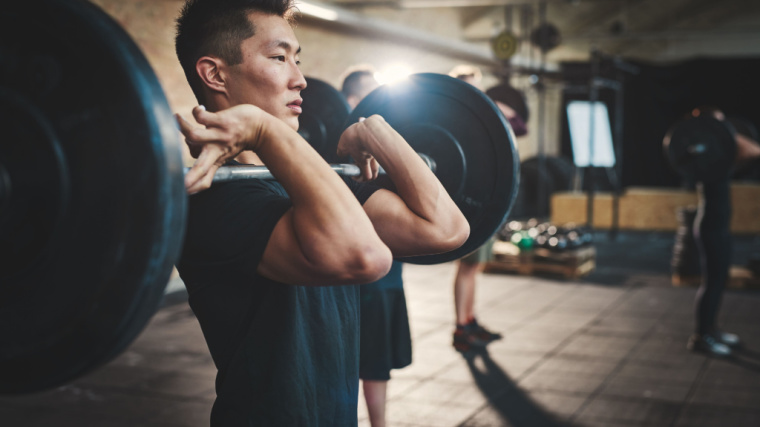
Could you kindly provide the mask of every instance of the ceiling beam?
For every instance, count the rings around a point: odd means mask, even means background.
[[[493,13],[494,9],[493,7],[474,7],[476,8],[467,9],[460,12],[460,22],[463,29],[467,29],[466,28],[484,17]]]
[[[747,29],[735,29],[724,25],[737,16],[754,14],[760,11],[760,2],[753,0],[737,0],[717,3],[712,0],[682,0],[678,2],[671,2],[667,11],[656,16],[646,13],[646,9],[659,10],[663,7],[658,0],[649,0],[644,7],[627,9],[627,27],[619,36],[605,37],[595,31],[590,31],[586,34],[568,35],[568,38],[576,37],[581,38],[588,37],[589,41],[602,40],[606,41],[606,48],[612,53],[624,55],[630,51],[639,50],[638,44],[643,41],[682,42],[702,41],[707,42],[722,40],[736,42],[738,37],[756,35],[759,28]]]
[[[310,0],[296,3],[301,16],[301,22],[321,25],[333,31],[341,31],[376,40],[388,41],[437,53],[442,55],[491,67],[498,67],[501,63],[495,59],[492,52],[487,47],[464,42],[458,39],[446,38],[439,35],[417,30],[387,21],[368,17],[345,10],[325,3]]]
[[[403,8],[463,8],[489,6],[487,7],[514,5],[537,4],[541,1],[548,3],[555,3],[560,2],[567,3],[569,0],[383,0],[331,0],[331,3],[336,4],[354,7],[361,6],[389,6]],[[598,3],[602,2],[615,3],[620,0],[582,0],[585,2],[591,2]]]
[[[713,40],[730,39],[734,40],[738,37],[743,37],[758,36],[757,30],[717,30],[713,31],[695,30],[682,31],[676,30],[672,31],[627,32],[619,34],[606,33],[590,34],[563,37],[563,41],[573,42],[576,41],[674,41],[687,40],[694,41],[703,40],[708,41]]]

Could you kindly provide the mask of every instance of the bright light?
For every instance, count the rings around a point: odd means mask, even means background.
[[[302,2],[297,4],[297,9],[304,15],[310,16],[316,18],[331,21],[336,21],[338,17],[338,13],[332,10],[319,6],[312,4]]]
[[[375,74],[376,79],[380,85],[393,83],[406,78],[413,73],[411,68],[402,64],[395,64],[389,66],[383,70]]]

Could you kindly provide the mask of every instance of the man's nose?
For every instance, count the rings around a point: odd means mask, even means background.
[[[307,87],[307,83],[305,78],[303,74],[300,69],[296,65],[294,72],[293,80],[292,83],[292,87],[296,89],[301,90],[305,89]]]

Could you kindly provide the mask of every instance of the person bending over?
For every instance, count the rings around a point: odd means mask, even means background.
[[[403,138],[376,114],[347,128],[339,140],[338,153],[357,159],[365,181],[374,178],[380,164],[395,184],[398,194],[336,175],[314,149],[296,133],[305,79],[298,66],[300,47],[291,26],[293,7],[289,0],[187,0],[177,21],[176,52],[200,105],[192,110],[199,127],[177,115],[177,120],[196,161],[184,179],[189,198],[187,227],[182,255],[177,267],[189,293],[189,304],[196,315],[217,369],[216,398],[211,413],[211,426],[356,426],[358,397],[359,287],[350,285],[375,281],[389,272],[392,257],[447,252],[461,245],[469,235],[468,223],[435,176]],[[251,179],[209,185],[217,168],[223,164],[265,164],[278,181]]]

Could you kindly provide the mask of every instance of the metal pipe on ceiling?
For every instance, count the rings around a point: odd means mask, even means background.
[[[671,40],[698,41],[711,41],[720,42],[728,39],[732,40],[758,36],[758,31],[749,29],[745,30],[740,29],[734,30],[711,30],[671,30],[640,32],[627,32],[619,34],[601,33],[593,33],[563,36],[563,41],[571,42],[604,41],[667,41]]]
[[[388,6],[398,8],[455,8],[474,7],[491,6],[528,5],[535,4],[537,0],[332,0],[330,3],[355,7],[376,6]],[[564,2],[566,3],[572,0],[543,0],[551,3]],[[611,2],[620,0],[582,0],[586,2],[592,1],[597,2]]]
[[[437,53],[481,65],[492,67],[497,67],[501,65],[493,56],[492,52],[487,48],[453,39],[444,38],[438,35],[413,29],[390,22],[364,16],[324,3],[310,0],[297,2],[297,6],[305,23],[311,21],[339,30],[362,35],[371,38],[376,38],[386,41],[390,41]]]

